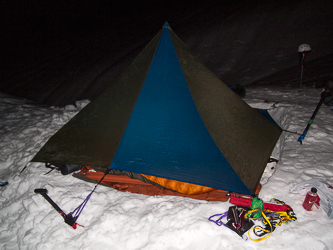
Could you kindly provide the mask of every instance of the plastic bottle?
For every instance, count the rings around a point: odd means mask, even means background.
[[[314,205],[318,198],[317,189],[313,187],[312,187],[310,191],[307,194],[303,203],[303,206],[305,210],[310,211],[311,211],[313,205]]]

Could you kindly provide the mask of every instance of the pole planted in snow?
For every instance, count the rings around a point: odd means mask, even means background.
[[[300,88],[301,90],[302,86],[303,77],[304,65],[305,55],[311,51],[311,49],[310,45],[306,44],[301,44],[298,49],[299,57],[300,57],[301,71]]]
[[[298,140],[302,145],[302,141],[305,137],[317,114],[326,97],[331,96],[333,92],[333,82],[329,82],[326,87],[324,91],[322,92],[320,101],[319,102],[308,123],[303,133],[298,139]]]

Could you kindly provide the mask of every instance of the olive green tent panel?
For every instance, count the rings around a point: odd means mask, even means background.
[[[224,156],[239,176],[247,185],[251,190],[255,190],[260,180],[268,161],[282,130],[264,117],[246,103],[240,98],[212,72],[195,57],[178,37],[172,32],[170,32],[174,46],[186,80],[197,108],[209,132]]]
[[[46,144],[36,155],[31,162],[47,162],[55,164],[71,164],[108,167],[110,166],[125,129],[143,85],[162,32],[161,30],[151,41],[131,64],[119,75],[115,81],[110,84],[100,96],[85,107],[77,114],[54,135],[50,138]]]

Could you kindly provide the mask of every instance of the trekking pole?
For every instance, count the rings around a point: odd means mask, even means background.
[[[47,195],[48,190],[46,189],[36,189],[33,191],[37,194],[41,194],[52,206],[65,220],[65,223],[69,225],[75,229],[76,229],[77,223],[71,219],[71,216],[67,216],[59,206]]]
[[[313,121],[326,97],[327,97],[327,93],[326,91],[322,93],[321,98],[318,104],[309,121],[303,133],[298,139],[298,141],[299,141],[301,145],[302,143],[302,141],[305,137],[310,127],[313,122]]]
[[[300,85],[300,90],[302,87],[303,74],[303,70],[304,66],[303,62],[305,55],[303,52],[303,57],[301,65],[301,70]]]
[[[298,49],[299,57],[300,57],[301,71],[300,88],[301,90],[302,86],[303,76],[304,65],[305,55],[311,51],[311,49],[310,45],[306,44],[301,44]]]

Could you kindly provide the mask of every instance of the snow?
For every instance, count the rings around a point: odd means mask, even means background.
[[[0,98],[0,112],[1,142],[0,167],[1,179],[10,183],[1,188],[0,223],[0,249],[184,249],[259,249],[263,248],[276,249],[330,249],[332,245],[333,222],[321,208],[308,212],[302,208],[303,195],[289,192],[297,183],[315,178],[321,178],[333,184],[333,165],[331,160],[333,140],[331,123],[333,124],[332,107],[322,106],[302,145],[297,141],[299,134],[284,132],[274,152],[279,161],[273,174],[263,186],[259,197],[267,202],[272,198],[276,198],[290,205],[296,214],[297,221],[279,226],[269,238],[261,242],[246,241],[230,230],[207,221],[211,215],[225,212],[231,204],[227,202],[213,202],[201,201],[179,197],[156,197],[120,192],[104,186],[98,186],[79,218],[78,223],[84,226],[75,230],[63,222],[62,218],[41,195],[33,193],[35,188],[46,188],[50,197],[67,213],[73,211],[96,186],[69,176],[63,176],[57,170],[45,175],[48,170],[41,163],[28,163],[51,135],[55,132],[89,102],[88,100],[78,102],[74,105],[59,108],[42,106],[2,94]],[[306,87],[301,89],[278,86],[253,86],[247,88],[246,102],[257,108],[266,108],[284,130],[301,133],[306,125],[320,98],[321,89]],[[28,167],[20,173],[27,163]]]

